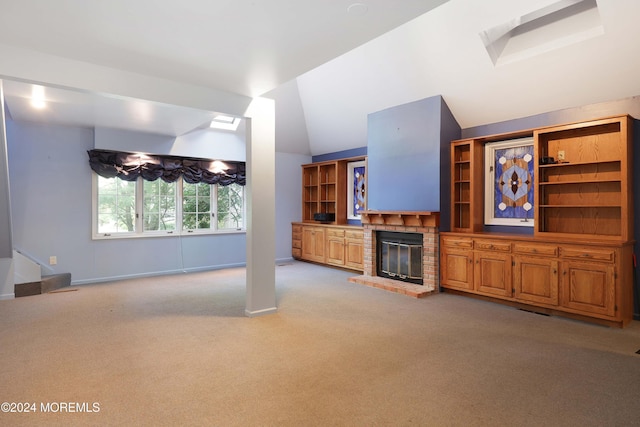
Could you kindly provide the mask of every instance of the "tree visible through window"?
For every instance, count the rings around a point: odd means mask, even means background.
[[[213,233],[217,231],[234,231],[244,229],[245,205],[244,186],[235,183],[226,186],[202,183],[190,184],[182,180],[168,183],[160,179],[149,181],[138,179],[134,181],[127,181],[117,178],[105,178],[95,174],[94,193],[94,232],[96,237],[115,237],[119,235],[125,237],[171,233]]]
[[[182,228],[190,230],[199,229],[207,229],[211,228],[211,189],[212,185],[204,183],[194,184],[183,182],[183,189],[182,193],[183,205]]]
[[[143,208],[143,231],[168,230],[176,230],[176,182],[168,183],[159,179],[155,181],[143,181],[143,195],[144,199]]]
[[[98,190],[97,194],[98,202],[98,233],[135,232],[135,225],[136,183],[126,181],[116,178],[105,178],[98,176]]]
[[[243,216],[244,210],[244,187],[237,184],[233,184],[226,186],[218,186],[217,197],[217,225],[218,229],[237,229],[244,226],[244,220]]]

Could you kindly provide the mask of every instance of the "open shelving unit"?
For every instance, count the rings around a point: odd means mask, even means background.
[[[347,201],[346,190],[346,180],[347,160],[339,160],[302,165],[303,190],[302,199],[302,222],[316,222],[314,219],[314,214],[318,213],[334,215],[334,221],[324,221],[324,223],[335,224],[346,224],[346,205]]]
[[[632,179],[628,163],[630,158],[630,120],[628,115],[582,123],[546,128],[534,132],[534,141],[537,158],[552,157],[559,160],[554,164],[538,164],[536,174],[538,182],[535,205],[537,210],[535,234],[559,235],[628,241],[633,235],[629,218],[632,203],[629,195],[632,189]]]
[[[482,213],[477,207],[482,196],[482,180],[481,175],[483,154],[476,140],[464,140],[451,143],[451,160],[452,164],[451,175],[451,199],[452,203],[451,218],[451,226],[453,231],[464,232],[474,231],[481,227]]]

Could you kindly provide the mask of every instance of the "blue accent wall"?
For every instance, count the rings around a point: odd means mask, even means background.
[[[367,147],[360,147],[357,148],[336,152],[329,153],[321,155],[317,155],[312,157],[312,162],[319,162],[336,160],[354,157],[367,156]]]
[[[441,212],[443,206],[447,206],[441,217],[448,217],[448,205],[441,204],[441,175],[448,176],[448,163],[445,159],[451,139],[460,138],[460,128],[440,95],[368,114],[368,208],[372,210],[432,211]],[[442,191],[448,195],[448,182]]]

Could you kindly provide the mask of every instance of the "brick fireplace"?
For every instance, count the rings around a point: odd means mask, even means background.
[[[439,223],[439,213],[435,212],[376,211],[366,211],[361,214],[364,233],[364,268],[363,275],[348,279],[352,282],[383,289],[419,298],[439,291],[439,233],[438,229]],[[385,277],[378,276],[377,269],[376,235],[378,231],[422,234],[422,285],[410,283]]]

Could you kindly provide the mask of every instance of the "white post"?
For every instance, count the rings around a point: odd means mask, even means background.
[[[277,312],[275,292],[275,104],[273,100],[262,98],[254,98],[247,111],[247,146],[246,150],[247,166],[247,253],[246,302],[245,315],[252,317]]]
[[[11,212],[8,161],[8,155],[5,126],[4,103],[3,85],[0,79],[0,299],[9,299],[14,298],[13,253],[12,235]]]

